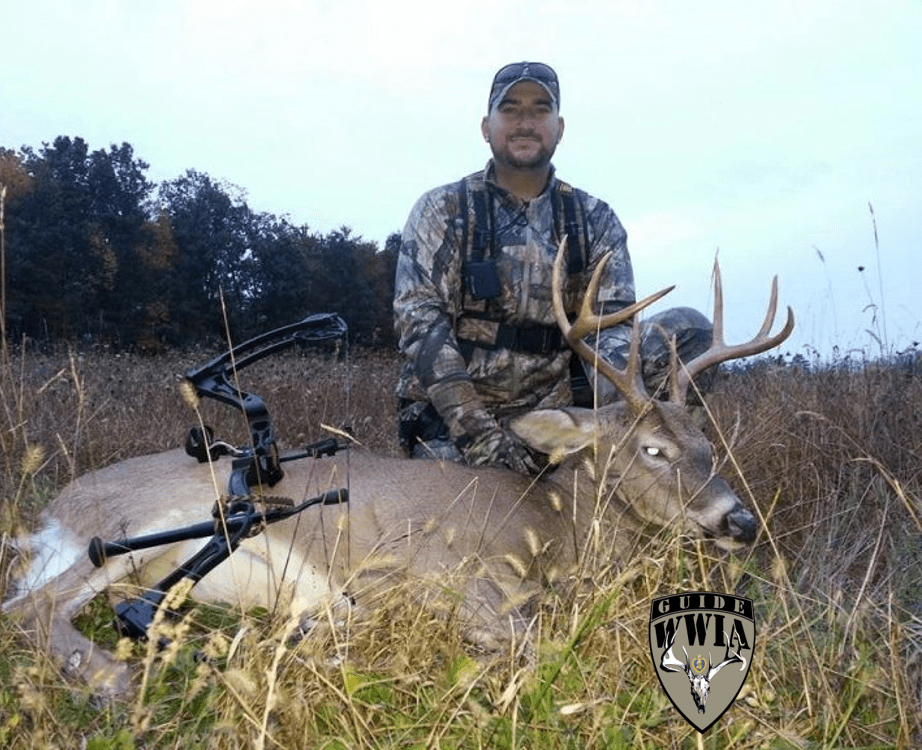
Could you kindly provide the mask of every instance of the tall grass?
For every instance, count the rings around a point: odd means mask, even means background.
[[[461,640],[457,620],[422,605],[411,584],[396,587],[371,620],[321,623],[306,639],[292,638],[294,624],[257,611],[235,616],[198,606],[171,631],[174,647],[160,652],[137,646],[131,658],[144,684],[130,701],[99,706],[81,686],[66,683],[12,621],[0,619],[0,746],[116,748],[349,748],[418,747],[466,748],[919,747],[922,737],[922,374],[913,364],[806,371],[767,362],[720,377],[709,400],[712,436],[723,459],[722,473],[764,522],[758,541],[748,552],[731,556],[663,531],[627,563],[592,559],[589,578],[547,596],[528,649],[514,643],[502,654],[479,654]],[[35,512],[73,475],[123,458],[179,445],[194,418],[177,394],[178,375],[212,353],[144,358],[126,354],[12,351],[0,377],[3,538],[34,521]],[[752,668],[738,701],[703,738],[675,712],[657,681],[646,642],[651,598],[699,588],[739,593],[755,601],[757,637]],[[247,369],[244,386],[267,400],[281,437],[292,447],[321,438],[320,423],[348,428],[363,444],[382,453],[396,453],[392,390],[399,363],[391,356],[359,352],[346,361],[326,355],[285,354]],[[205,404],[205,418],[223,437],[242,442],[247,428],[227,407]],[[105,601],[87,613],[80,627],[114,646]]]

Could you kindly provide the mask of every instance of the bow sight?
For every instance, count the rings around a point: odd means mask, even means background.
[[[238,448],[223,441],[215,441],[210,427],[189,430],[185,444],[186,453],[201,462],[213,461],[228,453],[234,457],[226,498],[214,504],[211,520],[183,528],[108,542],[95,537],[90,542],[88,554],[94,566],[101,567],[109,557],[137,550],[197,538],[212,537],[199,552],[139,598],[120,603],[115,609],[117,629],[123,634],[136,639],[146,638],[149,626],[171,587],[186,578],[193,585],[224,560],[247,538],[260,533],[269,524],[299,513],[309,507],[348,502],[346,489],[332,490],[297,505],[287,498],[251,497],[251,486],[274,486],[284,475],[281,463],[297,459],[332,455],[348,446],[329,439],[307,446],[297,453],[280,457],[271,418],[263,400],[232,385],[233,376],[248,365],[293,346],[345,339],[348,327],[338,315],[316,314],[244,342],[198,368],[188,371],[185,376],[198,396],[212,398],[241,410],[247,419],[250,431],[250,445]]]

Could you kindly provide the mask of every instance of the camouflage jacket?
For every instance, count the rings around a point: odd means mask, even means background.
[[[560,341],[554,350],[538,353],[507,348],[496,343],[498,323],[508,327],[556,327],[551,300],[552,270],[559,240],[555,226],[552,191],[558,182],[552,171],[547,190],[527,203],[492,182],[492,162],[486,169],[466,177],[468,192],[485,188],[491,197],[494,253],[501,291],[496,298],[475,301],[464,280],[463,268],[469,249],[462,246],[471,233],[462,231],[471,216],[462,216],[459,185],[455,182],[427,192],[414,205],[405,227],[397,263],[394,309],[399,346],[407,361],[396,392],[402,400],[432,402],[450,428],[454,440],[469,431],[482,429],[484,421],[501,420],[532,408],[571,404],[569,373],[570,350]],[[621,308],[635,301],[634,281],[623,227],[610,206],[582,191],[574,190],[585,216],[587,261],[584,270],[567,278],[564,297],[567,310],[575,313],[597,262],[607,251],[613,254],[600,287],[599,302],[605,313]],[[629,328],[623,326],[604,332],[600,352],[622,350],[629,338]]]

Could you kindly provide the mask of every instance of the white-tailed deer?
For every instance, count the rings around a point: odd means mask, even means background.
[[[197,600],[272,607],[281,599],[296,613],[312,614],[331,603],[348,602],[366,608],[399,580],[412,580],[415,591],[453,592],[468,637],[485,644],[501,642],[528,623],[534,599],[547,582],[571,577],[590,550],[611,558],[627,554],[647,523],[731,547],[755,540],[755,519],[715,470],[711,445],[685,409],[685,393],[694,375],[721,362],[765,351],[783,341],[794,327],[791,310],[783,330],[770,337],[777,299],[776,281],[763,327],[751,341],[734,347],[725,345],[719,271],[715,276],[714,344],[707,352],[689,363],[674,362],[669,401],[655,400],[646,393],[639,376],[637,326],[625,369],[598,360],[584,336],[625,321],[663,294],[654,295],[618,313],[599,317],[592,312],[604,261],[591,279],[578,320],[568,321],[560,294],[563,252],[558,254],[554,277],[554,312],[570,346],[616,386],[623,399],[597,409],[568,408],[536,411],[515,419],[510,426],[526,443],[562,462],[557,469],[533,480],[505,469],[377,456],[355,448],[331,456],[287,463],[282,479],[263,494],[290,498],[294,503],[342,487],[348,488],[349,502],[312,507],[249,538],[191,590]],[[21,542],[28,564],[4,609],[19,616],[25,628],[45,645],[65,670],[105,692],[120,692],[130,684],[127,667],[96,647],[75,629],[71,619],[96,594],[140,571],[143,586],[159,580],[191,557],[202,544],[187,539],[112,557],[96,568],[86,552],[90,539],[146,535],[207,520],[217,498],[226,494],[231,467],[227,461],[197,463],[180,450],[125,460],[74,480],[46,509],[43,527]]]

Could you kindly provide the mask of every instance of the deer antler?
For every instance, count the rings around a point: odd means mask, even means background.
[[[662,654],[660,666],[664,671],[671,672],[684,672],[691,677],[691,670],[688,664],[688,656],[686,651],[686,659],[684,663],[678,660],[673,653],[674,644],[677,633],[673,631],[673,635],[668,644],[668,649]],[[685,650],[683,645],[683,651]]]
[[[592,310],[596,304],[601,277],[611,257],[610,252],[600,259],[588,285],[577,319],[571,325],[564,307],[562,288],[564,249],[566,244],[566,236],[561,239],[554,265],[552,281],[552,302],[556,320],[568,344],[583,360],[597,369],[621,394],[636,413],[642,410],[650,401],[640,377],[639,326],[633,325],[628,361],[624,369],[619,369],[598,355],[596,351],[585,342],[584,337],[622,323],[672,290],[672,286],[653,294],[618,311],[600,316]]]
[[[739,654],[739,649],[735,652],[731,650],[730,639],[725,630],[724,635],[727,642],[726,653],[723,661],[719,664],[710,666],[707,678],[709,682],[723,667],[736,663],[742,663],[741,671],[745,670],[746,666],[746,659]]]
[[[670,398],[674,402],[684,404],[688,387],[695,375],[711,367],[729,360],[746,357],[766,351],[782,343],[791,333],[794,327],[794,315],[791,308],[787,307],[787,320],[782,330],[774,336],[768,336],[774,322],[777,307],[778,285],[777,275],[773,278],[770,299],[766,316],[758,333],[748,342],[731,346],[726,345],[724,339],[723,303],[722,284],[719,264],[715,259],[714,270],[714,307],[713,340],[710,348],[684,365],[674,358]]]

